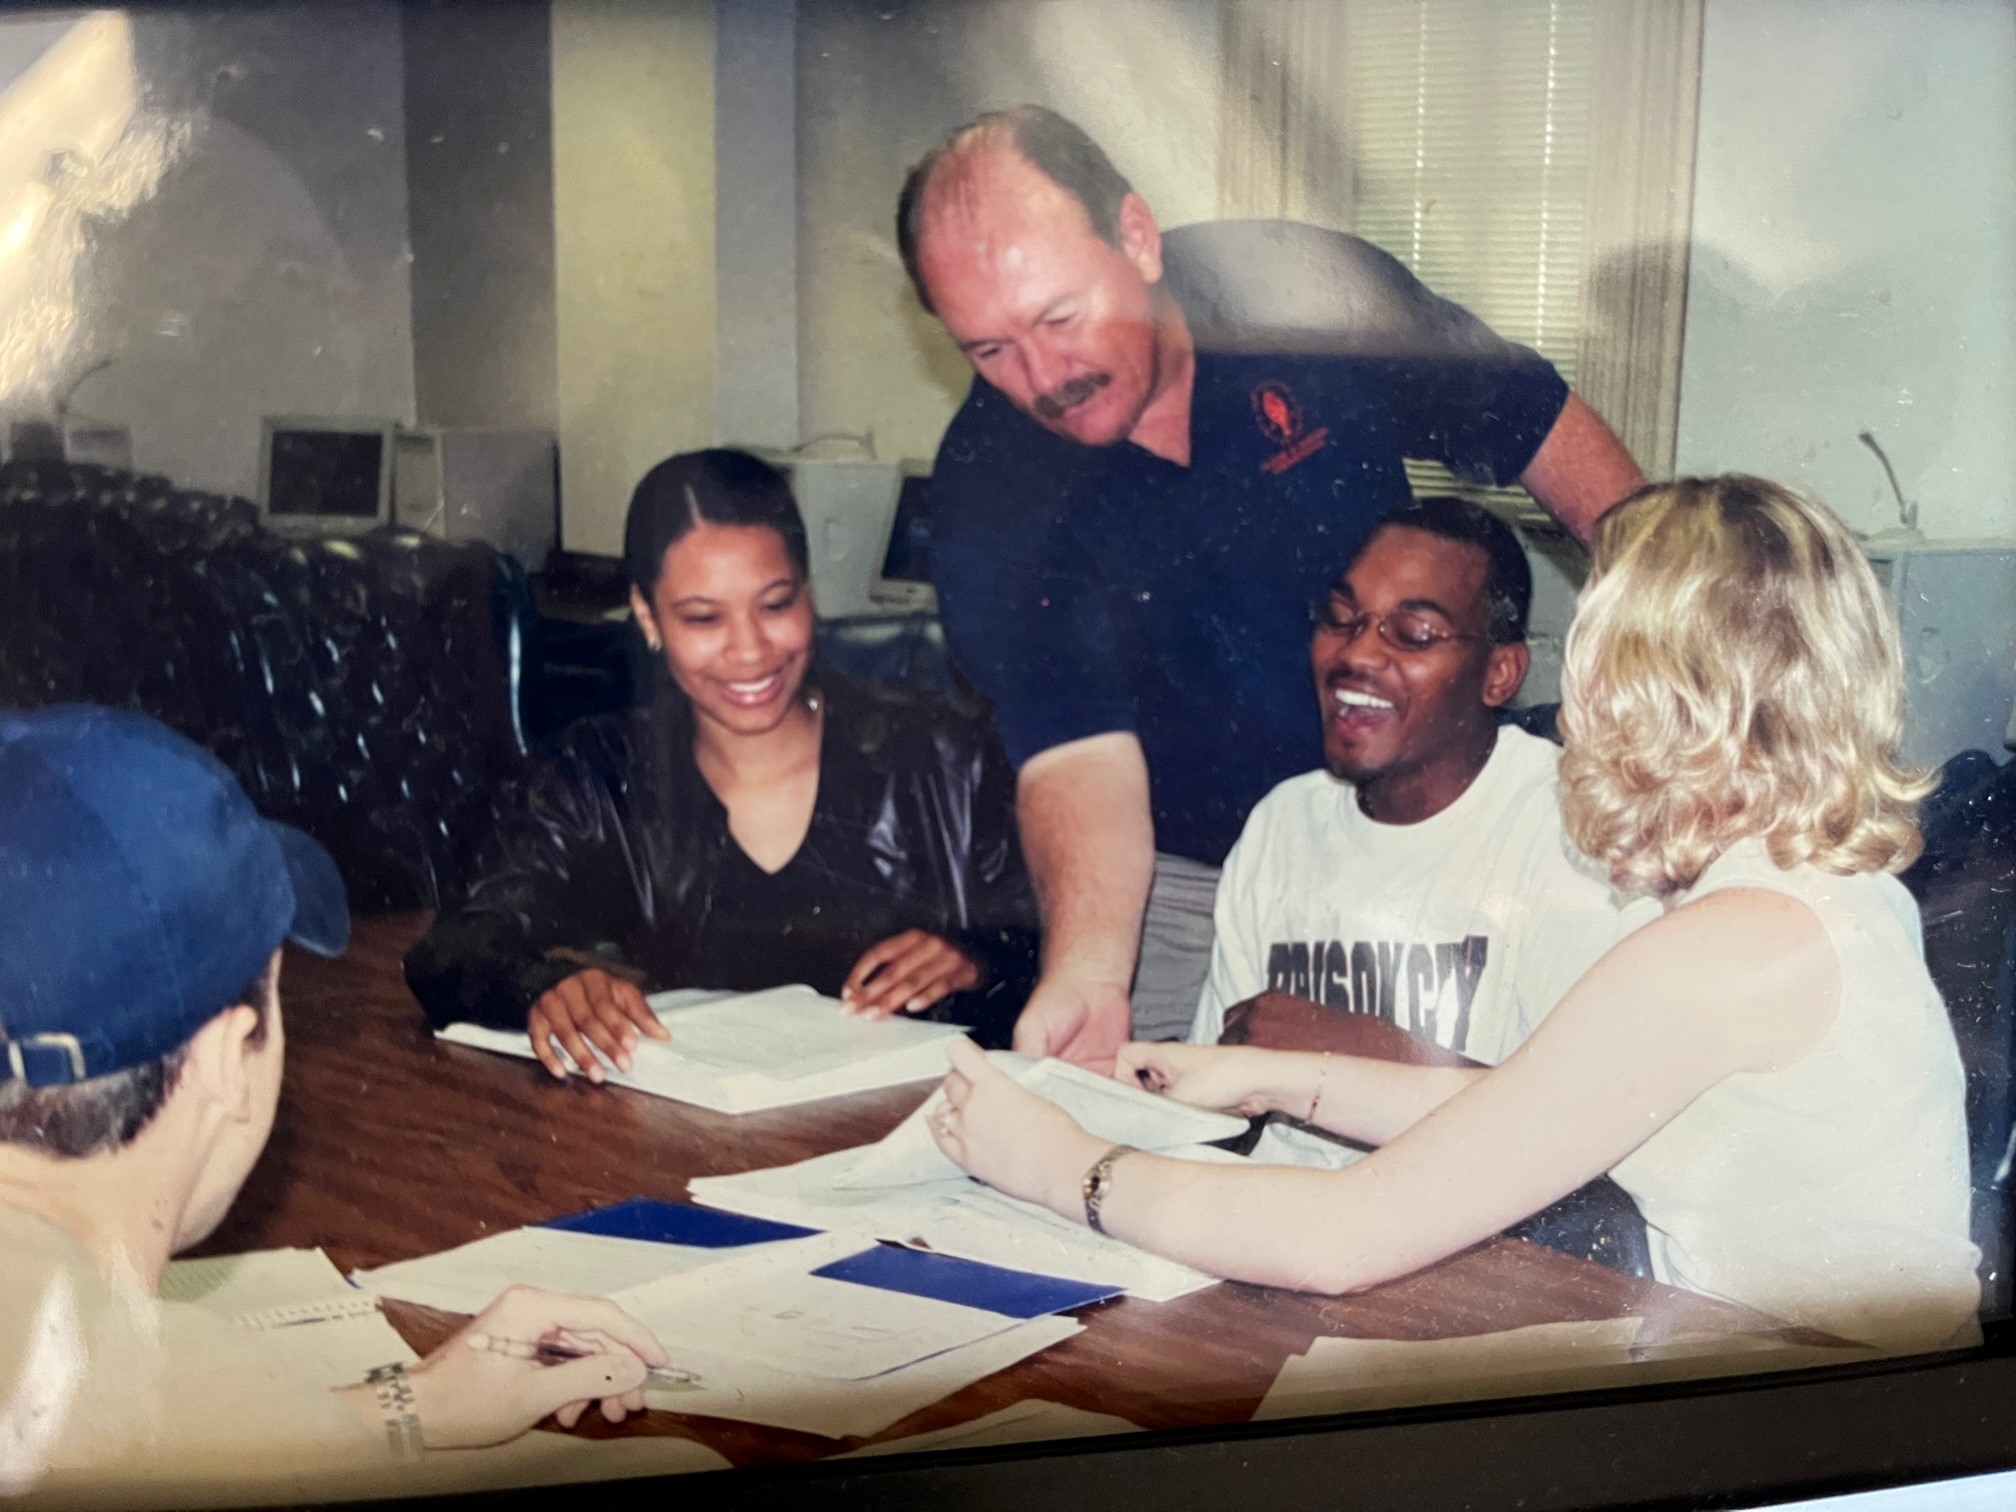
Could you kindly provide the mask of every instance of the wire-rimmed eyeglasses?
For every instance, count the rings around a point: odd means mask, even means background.
[[[1337,599],[1326,597],[1313,602],[1310,607],[1310,622],[1316,634],[1346,643],[1355,643],[1369,625],[1375,626],[1382,641],[1394,650],[1415,653],[1426,652],[1445,642],[1479,641],[1486,637],[1451,631],[1416,611],[1403,609],[1387,615],[1351,610]]]

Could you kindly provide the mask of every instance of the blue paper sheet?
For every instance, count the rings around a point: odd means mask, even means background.
[[[813,1271],[814,1275],[955,1303],[1020,1319],[1028,1319],[1065,1311],[1119,1295],[1123,1288],[1064,1279],[894,1246],[880,1245]]]
[[[725,1248],[806,1237],[818,1231],[717,1210],[639,1197],[625,1202],[535,1225],[541,1227],[704,1248]]]

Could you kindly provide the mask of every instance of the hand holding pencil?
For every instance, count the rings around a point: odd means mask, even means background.
[[[409,1372],[423,1439],[428,1448],[471,1447],[502,1442],[549,1416],[570,1429],[590,1406],[596,1405],[612,1424],[644,1408],[643,1389],[650,1369],[670,1367],[667,1353],[649,1331],[608,1299],[567,1296],[524,1286],[505,1290],[467,1326]]]

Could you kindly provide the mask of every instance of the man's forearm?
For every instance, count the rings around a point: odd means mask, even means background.
[[[1043,975],[1118,985],[1124,991],[1132,977],[1154,862],[1154,835],[1146,767],[1137,741],[1130,735],[1103,735],[1043,752],[1025,765],[1018,786],[1018,813],[1025,857],[1035,886],[1044,924]]]
[[[1595,523],[1602,514],[1645,482],[1643,473],[1621,441],[1598,414],[1572,392],[1550,431],[1520,479],[1532,496],[1587,546],[1592,540]]]

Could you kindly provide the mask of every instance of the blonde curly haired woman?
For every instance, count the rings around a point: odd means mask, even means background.
[[[1566,655],[1561,776],[1568,837],[1625,891],[1660,898],[1664,911],[1590,968],[1519,1051],[1493,1070],[1443,1069],[1237,1047],[1131,1044],[1115,1070],[1187,1102],[1253,1114],[1277,1110],[1381,1149],[1346,1171],[1188,1163],[1108,1146],[963,1046],[934,1127],[941,1147],[985,1181],[1146,1248],[1230,1278],[1321,1292],[1355,1291],[1416,1270],[1497,1232],[1608,1170],[1646,1216],[1658,1278],[1862,1341],[1929,1346],[1966,1333],[1979,1302],[1970,1238],[1962,1071],[1943,1006],[1923,964],[1917,907],[1894,876],[1919,852],[1914,806],[1930,784],[1895,762],[1903,679],[1893,617],[1860,549],[1831,512],[1768,481],[1734,476],[1649,486],[1604,516]]]

